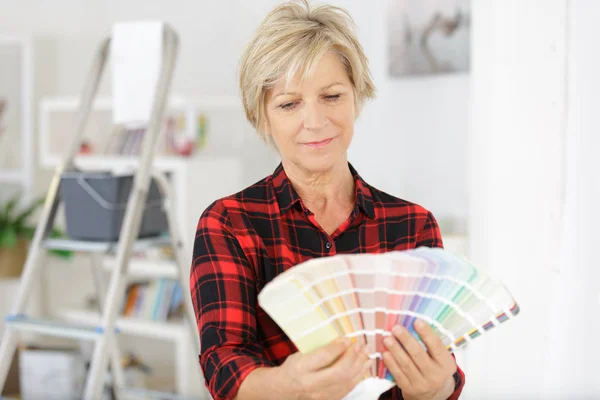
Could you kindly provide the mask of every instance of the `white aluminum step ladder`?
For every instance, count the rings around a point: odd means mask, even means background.
[[[109,364],[112,374],[113,392],[118,399],[133,398],[181,399],[188,398],[182,395],[125,388],[117,339],[118,331],[116,324],[125,296],[128,264],[133,251],[168,245],[172,247],[178,269],[179,283],[184,290],[189,286],[188,277],[184,274],[188,251],[180,237],[180,233],[172,207],[170,186],[163,174],[152,171],[154,152],[164,119],[166,104],[174,70],[178,47],[178,36],[167,24],[163,24],[162,45],[162,62],[149,117],[145,124],[146,130],[141,146],[139,164],[134,176],[132,189],[128,200],[118,242],[99,242],[48,238],[61,202],[59,189],[63,172],[75,171],[75,157],[83,140],[83,134],[114,37],[110,34],[103,40],[95,56],[89,76],[83,89],[76,130],[67,156],[57,168],[51,181],[39,222],[32,240],[11,314],[6,319],[5,329],[0,346],[0,392],[3,387],[22,332],[31,332],[44,335],[95,342],[85,385],[83,399],[88,400],[100,400],[104,390]],[[27,302],[33,288],[34,279],[39,275],[44,264],[44,257],[49,249],[60,249],[89,253],[92,257],[107,253],[116,253],[116,259],[107,288],[97,287],[101,316],[100,324],[96,327],[68,324],[58,320],[44,319],[25,314]],[[138,239],[145,202],[153,178],[165,199],[165,211],[168,223],[168,236]],[[184,318],[193,344],[191,348],[199,352],[194,311],[189,296],[184,296]],[[140,60],[141,67],[145,60]]]

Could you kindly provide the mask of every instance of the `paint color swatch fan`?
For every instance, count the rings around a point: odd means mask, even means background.
[[[513,297],[503,284],[470,263],[467,259],[440,248],[422,247],[415,249],[377,254],[338,255],[309,260],[279,275],[265,286],[258,296],[259,304],[292,340],[300,352],[308,353],[340,337],[351,337],[355,342],[366,343],[371,352],[370,357],[376,360],[369,375],[345,399],[375,399],[395,385],[381,358],[384,338],[394,325],[401,325],[418,338],[413,328],[414,321],[418,318],[427,322],[440,337],[450,352],[454,351],[487,331],[519,313],[519,308]]]

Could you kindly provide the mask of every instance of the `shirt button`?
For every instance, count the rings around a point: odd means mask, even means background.
[[[325,246],[326,246],[327,249],[330,249],[332,245],[330,242],[327,242]]]

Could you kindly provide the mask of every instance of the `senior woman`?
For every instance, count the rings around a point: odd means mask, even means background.
[[[352,19],[341,9],[331,6],[311,7],[305,1],[282,4],[269,13],[247,47],[241,61],[240,85],[247,118],[267,142],[272,143],[280,154],[281,162],[271,175],[238,193],[216,200],[203,213],[198,221],[190,280],[201,343],[200,363],[209,392],[216,400],[227,399],[342,399],[362,379],[370,363],[364,350],[341,339],[310,354],[301,354],[277,325],[257,304],[257,293],[278,274],[308,259],[344,253],[375,253],[413,248],[419,246],[442,247],[442,239],[435,219],[429,211],[418,205],[382,192],[365,182],[347,159],[347,151],[354,133],[354,122],[366,100],[374,97],[375,89],[370,77],[367,60],[354,32]],[[464,375],[440,340],[425,323],[415,327],[427,346],[428,352],[407,332],[396,327],[385,346],[384,359],[398,386],[381,395],[380,399],[457,399],[462,391]]]

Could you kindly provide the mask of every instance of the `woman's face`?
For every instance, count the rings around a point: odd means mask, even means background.
[[[352,140],[355,116],[355,103],[353,87],[344,67],[335,53],[329,52],[321,58],[310,77],[301,82],[299,74],[291,80],[286,92],[285,81],[279,83],[268,92],[265,105],[266,111],[266,132],[273,140],[284,163],[291,163],[308,172],[324,172],[341,162],[347,162],[347,150]]]

